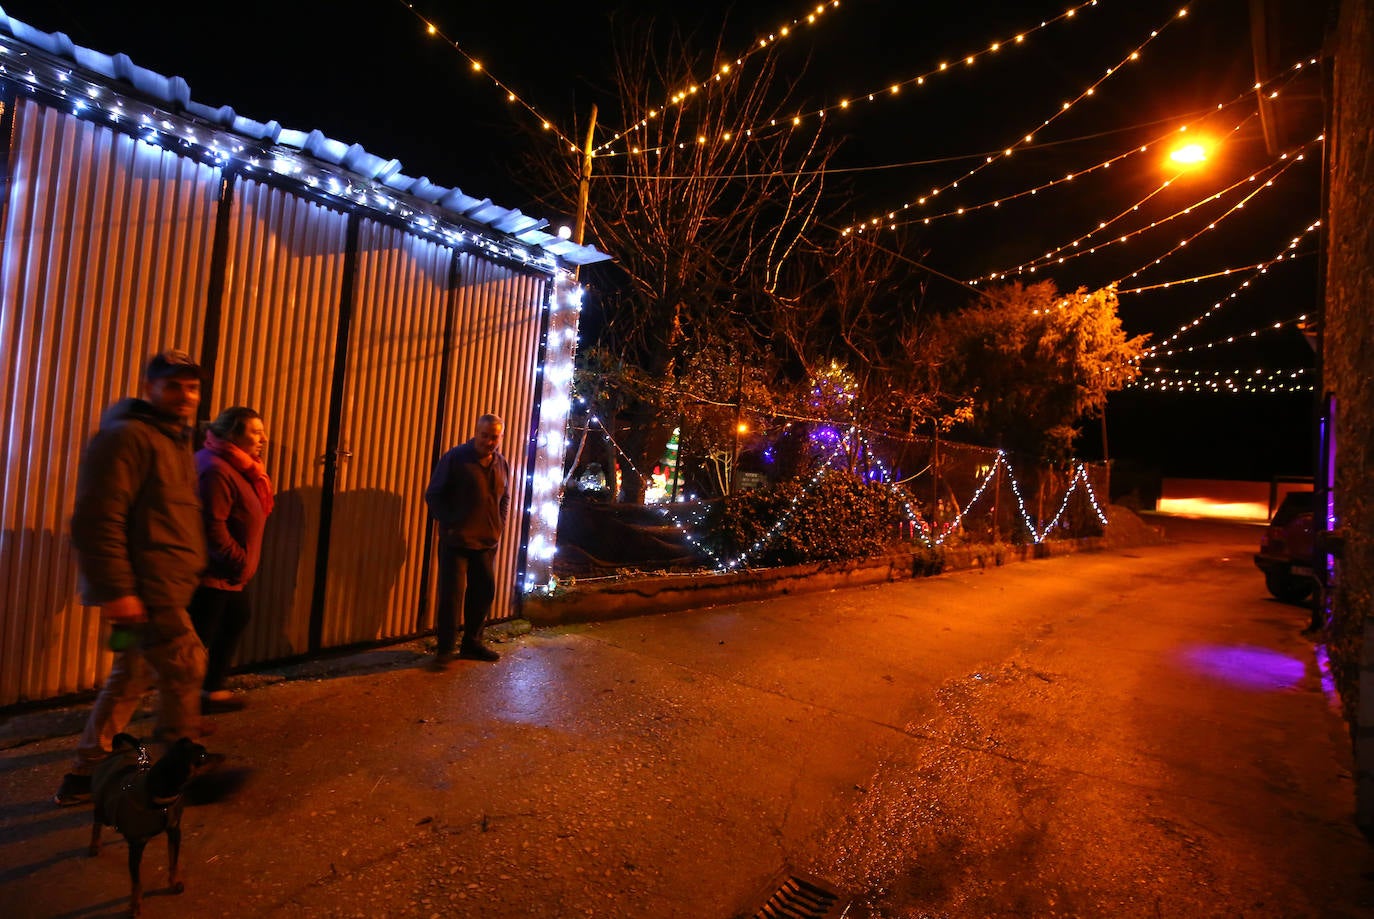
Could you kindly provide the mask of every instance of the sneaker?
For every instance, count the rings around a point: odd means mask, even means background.
[[[461,659],[491,662],[499,661],[500,654],[479,642],[462,645],[457,656]]]
[[[92,776],[73,773],[66,773],[58,790],[53,797],[54,804],[61,806],[71,806],[89,803],[92,798]]]

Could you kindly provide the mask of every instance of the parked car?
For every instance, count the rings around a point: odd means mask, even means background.
[[[1264,574],[1267,589],[1276,598],[1284,602],[1301,603],[1315,592],[1318,584],[1314,570],[1315,556],[1314,527],[1314,496],[1312,491],[1289,492],[1280,504],[1261,538],[1259,552],[1254,556],[1255,564]]]

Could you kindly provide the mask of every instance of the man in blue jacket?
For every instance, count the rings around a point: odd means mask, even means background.
[[[424,496],[439,529],[439,589],[436,616],[436,669],[443,669],[453,656],[458,609],[461,602],[463,631],[458,658],[492,662],[500,656],[481,642],[482,629],[495,595],[495,552],[509,515],[509,464],[498,451],[505,426],[500,416],[486,413],[478,418],[473,438],[449,450],[440,458]]]
[[[159,691],[157,738],[170,743],[181,737],[198,738],[207,733],[201,722],[200,691],[207,656],[186,611],[207,559],[192,449],[192,427],[200,400],[201,368],[185,351],[165,351],[150,358],[143,375],[143,399],[125,398],[107,409],[81,460],[71,529],[85,604],[101,607],[101,616],[124,638],[78,744],[77,755],[53,801],[62,806],[90,801],[91,775],[96,765],[110,753],[112,738],[126,728],[145,691],[155,682]]]

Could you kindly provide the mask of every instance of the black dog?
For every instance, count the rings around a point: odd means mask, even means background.
[[[172,892],[179,895],[184,889],[179,872],[180,824],[183,807],[182,794],[192,778],[217,764],[222,756],[208,753],[203,746],[185,738],[179,740],[150,768],[148,754],[138,739],[121,732],[113,739],[111,755],[98,766],[92,777],[94,813],[89,855],[99,854],[102,825],[113,826],[128,842],[128,865],[132,889],[129,915],[140,916],[142,895],[140,868],[144,848],[150,839],[163,832],[167,833],[170,862],[169,879]]]

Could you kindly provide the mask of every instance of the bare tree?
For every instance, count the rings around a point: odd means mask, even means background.
[[[614,85],[622,118],[640,124],[596,158],[587,228],[591,240],[616,258],[610,270],[596,277],[602,312],[587,367],[619,367],[617,375],[593,387],[604,399],[598,409],[637,468],[647,469],[661,452],[676,419],[704,394],[689,392],[689,380],[704,365],[728,363],[767,367],[769,338],[755,324],[790,263],[804,254],[803,238],[816,219],[825,164],[832,151],[816,133],[795,129],[787,100],[795,84],[780,75],[772,50],[759,52],[740,65],[726,58],[718,41],[711,55],[696,54],[675,34],[659,47],[646,26],[618,44]],[[542,185],[553,190],[552,203],[569,209],[576,186],[576,160],[567,152],[539,155],[530,165]],[[707,398],[719,401],[742,399],[743,381],[715,379]],[[622,498],[639,499],[644,489],[635,469],[628,469]],[[711,73],[712,78],[686,84],[665,106],[663,87],[682,87],[684,74]]]

